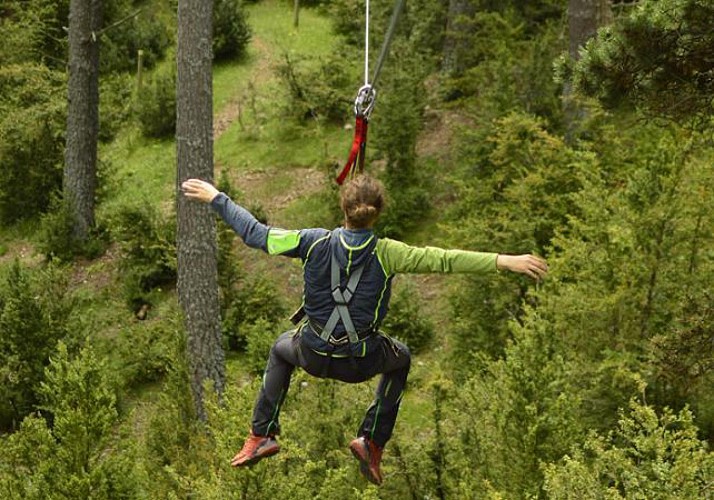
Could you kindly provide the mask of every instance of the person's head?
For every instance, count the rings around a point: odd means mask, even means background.
[[[385,203],[385,197],[383,185],[377,180],[366,175],[360,175],[344,183],[341,192],[341,208],[344,214],[346,227],[353,229],[360,229],[372,227],[380,214]]]

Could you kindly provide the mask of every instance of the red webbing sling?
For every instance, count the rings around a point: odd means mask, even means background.
[[[365,83],[359,90],[356,98],[354,107],[356,119],[355,124],[355,134],[346,164],[336,178],[336,182],[341,185],[347,177],[363,171],[369,118],[375,102],[376,96],[375,86],[394,33],[397,22],[406,0],[396,0],[387,33],[383,42],[371,85],[368,80],[369,74],[368,66],[369,54],[369,0],[366,0],[365,54]]]

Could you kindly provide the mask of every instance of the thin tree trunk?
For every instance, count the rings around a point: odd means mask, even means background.
[[[222,347],[217,272],[217,256],[215,216],[208,205],[189,201],[180,194],[180,182],[193,177],[213,182],[212,57],[212,20],[213,2],[209,0],[179,0],[178,9],[177,90],[177,207],[178,295],[185,319],[192,392],[199,418],[205,420],[203,383],[210,380],[218,395],[222,394],[225,382],[224,353]]]
[[[469,49],[469,43],[473,28],[472,21],[476,9],[471,0],[449,0],[448,5],[446,33],[444,40],[442,63],[442,72],[447,75],[452,76],[459,76],[464,70],[463,56]]]
[[[99,127],[99,43],[98,34],[102,21],[102,0],[72,0],[70,4],[69,25],[69,54],[68,109],[64,176],[63,183],[65,200],[69,205],[73,215],[73,238],[82,241],[87,239],[90,230],[94,225],[94,201],[96,182],[97,142]]]
[[[596,34],[598,29],[612,21],[612,14],[610,0],[568,0],[569,53],[571,58],[576,61],[580,58],[580,50],[590,38]],[[563,91],[563,107],[566,124],[566,142],[572,143],[577,135],[577,128],[586,116],[583,108],[573,99],[571,82],[566,82]]]

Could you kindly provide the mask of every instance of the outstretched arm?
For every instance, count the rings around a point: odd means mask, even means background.
[[[296,230],[286,230],[268,226],[260,222],[247,210],[234,202],[226,195],[217,190],[214,186],[207,182],[199,179],[190,179],[182,183],[182,191],[187,198],[205,203],[210,203],[212,207],[222,218],[241,238],[247,246],[262,250],[272,255],[280,254],[289,257],[300,257],[299,247],[302,237],[302,231]]]
[[[377,254],[385,271],[388,275],[400,273],[468,273],[483,274],[503,269],[528,275],[536,279],[544,277],[547,272],[547,263],[541,258],[530,254],[518,255],[509,255],[486,252],[478,252],[430,247],[414,247],[399,241],[383,238],[377,243]]]
[[[256,219],[249,211],[233,202],[228,196],[221,192],[208,182],[198,179],[189,179],[181,184],[184,197],[204,203],[210,203],[212,207],[221,217],[241,238],[249,247],[256,248],[268,252],[268,237],[270,228]]]

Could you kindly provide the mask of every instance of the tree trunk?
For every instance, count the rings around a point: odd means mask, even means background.
[[[599,28],[611,22],[613,20],[610,0],[568,0],[569,53],[571,58],[576,61],[580,58],[580,50],[590,38],[594,36]],[[566,81],[563,91],[563,108],[566,125],[566,142],[570,144],[575,140],[579,124],[583,121],[586,116],[584,109],[573,99],[571,83]]]
[[[225,380],[224,356],[221,337],[217,269],[216,227],[214,214],[209,206],[188,200],[180,194],[180,182],[193,177],[213,182],[212,101],[212,20],[213,2],[209,0],[178,0],[177,96],[177,208],[178,296],[184,315],[187,334],[187,348],[191,377],[191,385],[198,416],[205,420],[203,383],[209,380],[220,397],[223,391]]]
[[[570,56],[575,60],[579,59],[579,50],[590,38],[594,36],[600,27],[610,23],[613,20],[610,0],[569,0],[568,7],[569,49]]]
[[[73,215],[73,237],[80,241],[86,240],[90,230],[94,225],[94,201],[96,182],[97,142],[99,127],[99,43],[98,34],[102,20],[102,0],[71,0],[69,18],[69,57],[68,108],[64,177],[63,182],[65,200],[68,204]]]
[[[476,9],[471,0],[449,0],[446,31],[444,41],[442,63],[442,72],[447,75],[452,76],[458,76],[465,70],[463,58],[465,54],[469,49],[470,36],[473,31],[473,24],[471,21],[476,11]]]

